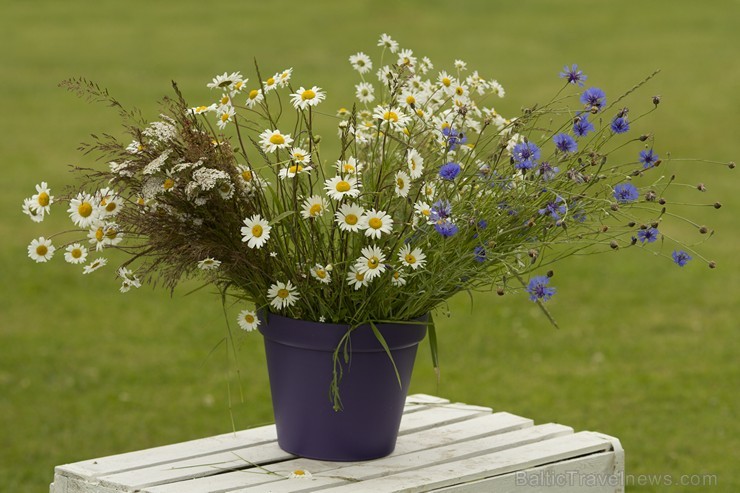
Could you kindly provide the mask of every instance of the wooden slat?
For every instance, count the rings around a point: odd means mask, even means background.
[[[403,455],[453,444],[457,444],[485,436],[498,435],[532,426],[531,420],[507,413],[492,414],[473,416],[467,420],[409,434],[399,437],[396,449],[392,455],[386,458],[368,462],[373,464],[396,460]],[[192,480],[187,484],[179,483],[152,487],[144,490],[149,493],[185,493],[201,491],[222,491],[280,480],[279,476],[272,476],[258,469],[251,469]],[[297,469],[305,469],[315,474],[348,467],[348,463],[309,460],[298,458],[267,466],[263,469],[287,475]],[[337,472],[336,474],[347,475],[343,472]]]

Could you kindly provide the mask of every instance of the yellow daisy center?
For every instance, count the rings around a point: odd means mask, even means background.
[[[399,177],[398,179],[397,177],[397,187],[400,189],[404,189],[405,187],[405,183],[403,179]]]
[[[117,208],[117,204],[115,202],[111,201],[106,205],[105,210],[108,212],[112,212]]]
[[[275,145],[282,145],[286,142],[285,141],[284,137],[280,134],[274,134],[269,138],[269,142]]]
[[[373,256],[367,260],[367,264],[370,269],[376,269],[379,265],[379,260],[377,257]]]
[[[297,152],[293,154],[293,159],[296,161],[304,161],[305,159],[305,155]]]
[[[323,269],[318,269],[315,271],[317,278],[318,276],[321,280],[322,279],[326,278],[326,271]]]
[[[143,197],[139,197],[138,199],[137,197],[137,204],[141,206],[144,206],[145,204],[145,199]]]
[[[424,117],[424,113],[421,109],[417,109],[417,111],[416,112],[419,117]]]
[[[85,218],[90,216],[92,214],[93,210],[93,206],[88,202],[82,202],[78,207],[78,213],[81,217]]]
[[[389,110],[384,113],[383,118],[387,121],[393,121],[394,123],[398,122],[399,118],[397,113],[394,112]]]
[[[343,168],[344,172],[348,173],[356,171],[354,166],[348,163],[343,164]]]
[[[275,84],[275,79],[272,77],[271,77],[267,79],[266,84],[266,85],[271,86]]]
[[[95,235],[95,237],[98,242],[102,242],[104,238],[105,234],[105,233],[102,227],[100,227],[96,230]]]
[[[372,229],[377,229],[381,228],[383,224],[381,219],[376,217],[372,217],[368,222],[368,224]]]
[[[303,166],[299,165],[293,165],[288,168],[288,169],[290,173],[298,173],[302,171],[304,169]]]
[[[305,471],[300,469],[296,469],[298,470],[293,471],[293,474],[297,476],[301,476],[305,475]]]
[[[288,297],[289,295],[290,294],[288,289],[282,288],[280,289],[279,289],[277,293],[277,297],[284,299]]]
[[[445,87],[449,87],[451,84],[451,79],[447,77],[443,77],[441,81],[442,83]]]
[[[249,325],[250,324],[254,323],[255,319],[253,315],[249,314],[246,314],[244,317],[245,323],[246,321]]]
[[[303,91],[301,95],[301,99],[305,101],[306,100],[311,100],[315,98],[316,97],[316,93],[312,90],[308,89],[308,90]]]
[[[252,100],[256,98],[259,94],[259,90],[255,89],[254,89],[250,91],[248,96],[250,100]]]
[[[257,224],[252,227],[251,231],[253,236],[258,238],[262,236],[263,232],[263,228],[261,225]]]
[[[230,114],[228,113],[223,113],[221,116],[221,121],[223,122],[227,122],[230,118]]]
[[[428,209],[424,209],[421,211],[422,215],[427,216],[431,215],[430,214],[430,210]]]
[[[364,279],[365,275],[363,273],[357,272],[355,275],[356,280],[360,282],[364,281]]]
[[[221,98],[221,104],[225,105],[226,104],[229,102],[229,97],[225,95]]]
[[[358,221],[358,217],[354,214],[347,214],[344,219],[347,224],[351,225],[355,225]]]
[[[400,278],[400,273],[397,271],[393,273],[393,278],[397,280],[398,279]]]
[[[234,86],[234,87],[236,90],[240,90],[244,83],[243,81],[238,81]]]
[[[455,91],[458,96],[462,96],[464,94],[464,90],[463,88],[458,86]]]
[[[408,264],[412,264],[416,263],[416,258],[410,253],[409,253],[405,255],[405,259]]]
[[[252,176],[252,172],[249,170],[244,170],[241,174],[242,178],[246,181],[251,181],[253,177]]]
[[[416,103],[415,97],[411,95],[409,95],[408,97],[407,95],[406,102],[407,104],[412,105]]]
[[[78,259],[82,257],[82,250],[78,248],[74,248],[70,253],[70,254],[73,258]]]
[[[110,239],[114,239],[116,238],[118,233],[116,229],[112,228],[108,228],[105,232],[105,236],[106,236]]]
[[[342,180],[337,183],[335,188],[337,192],[346,192],[350,191],[351,187],[350,183],[346,181]]]
[[[198,106],[195,110],[196,113],[201,113],[207,110],[207,106]]]
[[[50,201],[50,199],[49,195],[45,192],[40,192],[38,196],[38,204],[43,207],[48,206]]]
[[[36,247],[36,254],[40,256],[44,256],[48,253],[48,249],[46,245],[41,244]]]
[[[316,216],[320,214],[322,210],[322,208],[321,204],[317,203],[313,204],[310,208],[309,213],[312,216]]]
[[[163,187],[165,190],[169,190],[173,188],[175,183],[173,179],[169,178],[168,178],[164,180]]]

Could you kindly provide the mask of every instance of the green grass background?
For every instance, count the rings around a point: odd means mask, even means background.
[[[218,72],[240,70],[254,78],[251,61],[257,56],[266,74],[292,65],[296,84],[318,85],[328,90],[327,109],[349,104],[355,79],[346,57],[360,50],[376,55],[374,42],[385,31],[420,55],[429,55],[438,68],[449,68],[456,57],[503,84],[508,94],[497,106],[505,116],[548,96],[561,85],[556,75],[565,63],[580,63],[593,83],[615,96],[658,67],[663,72],[641,92],[643,99],[660,93],[664,101],[652,119],[658,153],[730,161],[740,154],[738,145],[740,4],[737,0],[596,2],[583,0],[489,1],[219,2],[210,6],[200,1],[2,1],[0,20],[0,165],[4,171],[0,188],[0,491],[45,491],[55,465],[230,431],[230,411],[239,429],[271,421],[271,407],[263,351],[258,334],[238,337],[242,400],[223,345],[225,325],[218,298],[204,291],[187,297],[147,288],[121,296],[111,268],[84,277],[58,255],[49,265],[36,265],[25,256],[29,240],[65,227],[65,212],[57,207],[48,223],[33,224],[21,214],[21,203],[43,179],[58,193],[71,181],[67,164],[93,164],[75,149],[91,132],[118,132],[116,113],[81,101],[56,86],[64,77],[83,76],[100,83],[128,106],[138,106],[151,120],[157,117],[157,102],[175,79],[193,104],[209,101],[205,83]],[[421,349],[411,389],[528,416],[539,422],[558,422],[619,437],[627,453],[627,473],[634,475],[714,474],[720,481],[713,491],[740,490],[737,461],[740,439],[738,396],[738,215],[737,175],[724,167],[675,163],[681,181],[707,184],[709,194],[687,193],[689,200],[724,203],[718,212],[710,208],[687,211],[718,231],[701,250],[720,265],[714,272],[697,260],[681,270],[667,260],[636,250],[569,259],[556,269],[557,296],[549,306],[563,328],[556,331],[523,295],[476,294],[472,312],[467,297],[451,300],[451,318],[438,317],[443,378],[437,387],[426,344]],[[635,486],[627,491],[705,491],[709,488]],[[690,228],[681,231],[690,242],[697,239]]]

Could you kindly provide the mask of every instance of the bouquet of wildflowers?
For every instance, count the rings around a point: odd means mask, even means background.
[[[600,89],[584,85],[588,77],[575,65],[562,69],[562,88],[550,102],[528,108],[515,118],[504,118],[493,106],[505,93],[500,83],[471,70],[460,60],[442,71],[385,35],[379,41],[380,60],[358,53],[348,58],[357,75],[356,102],[336,112],[325,108],[326,93],[312,81],[301,81],[290,67],[265,78],[257,65],[250,79],[237,72],[216,76],[209,85],[215,95],[213,104],[190,107],[175,85],[176,97],[164,99],[161,119],[149,124],[97,86],[81,79],[63,83],[70,89],[118,108],[133,142],[123,142],[105,135],[84,149],[102,155],[109,167],[104,170],[78,169],[81,185],[61,200],[53,197],[46,182],[22,206],[33,221],[42,221],[54,203],[64,201],[75,229],[65,232],[65,241],[40,236],[27,247],[31,259],[45,263],[60,249],[68,263],[83,265],[84,275],[107,265],[106,252],[116,249],[128,256],[117,272],[124,292],[146,280],[173,288],[184,278],[198,277],[249,304],[239,315],[239,324],[248,331],[260,324],[253,307],[301,319],[358,325],[367,321],[410,321],[439,307],[458,292],[473,290],[521,290],[540,305],[554,295],[549,265],[569,255],[632,248],[646,248],[683,266],[699,253],[691,246],[673,239],[663,226],[665,218],[686,221],[703,234],[709,230],[670,212],[667,190],[678,182],[662,173],[667,164],[653,147],[653,134],[636,134],[630,126],[658,107],[659,97],[646,98],[644,108],[626,108],[619,103],[642,83],[613,101]],[[338,151],[325,157],[315,121],[336,119]],[[631,159],[613,159],[613,151],[626,148]]]

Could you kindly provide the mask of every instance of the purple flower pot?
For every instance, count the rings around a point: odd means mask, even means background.
[[[348,330],[348,325],[311,322],[292,319],[269,313],[261,313],[259,330],[264,336],[267,363],[279,446],[285,451],[303,457],[322,460],[345,461],[367,460],[386,456],[394,450],[418,345],[426,333],[426,325],[410,324],[376,324],[390,350],[401,380],[400,386],[391,361],[369,325],[363,325],[351,332],[349,348],[351,354],[349,364],[342,363],[343,375],[338,387],[343,409],[335,412],[332,404],[330,388],[333,372],[333,353]],[[426,322],[426,316],[416,321]]]

